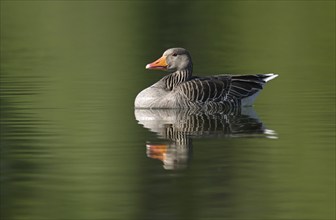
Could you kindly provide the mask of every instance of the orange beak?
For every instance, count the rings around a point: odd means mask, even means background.
[[[146,69],[159,69],[166,70],[168,65],[167,65],[166,61],[166,57],[164,56],[162,56],[162,57],[155,61],[146,65]]]

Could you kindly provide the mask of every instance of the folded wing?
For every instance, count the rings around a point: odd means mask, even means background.
[[[188,81],[180,85],[178,88],[187,99],[193,102],[199,103],[216,102],[222,102],[234,100],[241,100],[245,98],[249,97],[261,90],[266,82],[276,77],[276,74],[259,74],[255,75],[220,75],[209,77],[195,77]]]

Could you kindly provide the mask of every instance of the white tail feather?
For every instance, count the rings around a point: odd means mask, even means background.
[[[267,82],[279,76],[277,75],[279,74],[270,73],[268,74],[264,74],[266,77],[267,75],[267,77],[263,79],[266,83]]]

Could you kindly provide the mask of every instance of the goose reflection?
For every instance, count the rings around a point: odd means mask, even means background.
[[[135,115],[137,122],[156,134],[162,140],[158,143],[147,143],[146,148],[147,156],[151,158],[161,160],[165,169],[181,169],[186,168],[190,160],[193,146],[192,141],[193,138],[216,137],[254,137],[277,138],[275,132],[266,128],[256,114],[252,107],[243,108],[238,111],[224,112],[219,113],[215,112],[196,111],[177,109],[135,109]]]

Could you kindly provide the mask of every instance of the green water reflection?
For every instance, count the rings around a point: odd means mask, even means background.
[[[1,219],[11,220],[92,219],[324,219],[335,219],[335,1],[206,1],[170,1],[166,2],[152,1],[1,1],[1,149]],[[247,73],[276,72],[281,76],[269,83],[256,102],[255,109],[265,125],[278,133],[278,139],[256,138],[209,138],[193,140],[193,153],[188,169],[180,171],[165,171],[160,162],[146,157],[146,142],[158,140],[157,136],[137,123],[134,116],[133,102],[137,93],[160,78],[163,74],[149,72],[144,69],[145,64],[157,57],[167,48],[180,45],[191,51],[195,72],[204,75],[223,73]]]

